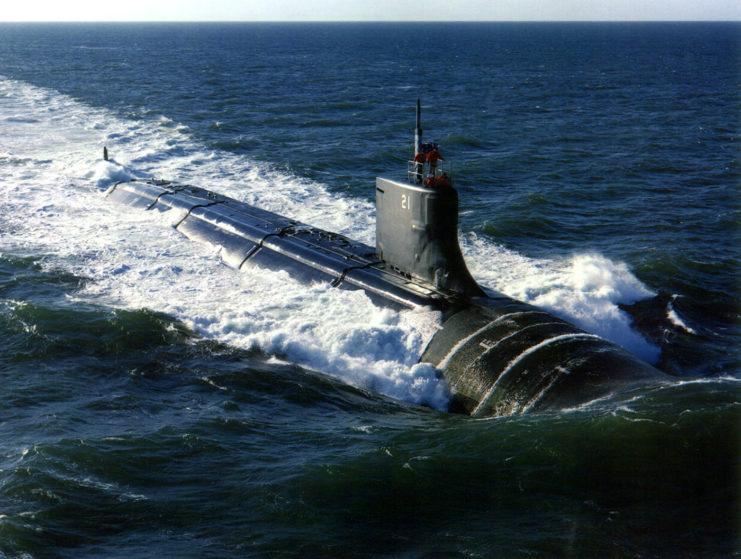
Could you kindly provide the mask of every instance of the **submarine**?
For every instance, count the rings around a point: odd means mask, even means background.
[[[406,177],[376,178],[376,246],[373,247],[202,188],[167,180],[132,179],[115,183],[104,194],[108,200],[149,211],[179,212],[173,228],[193,240],[217,246],[223,262],[238,270],[247,266],[284,270],[303,283],[325,282],[337,289],[363,290],[375,304],[399,310],[423,306],[441,311],[441,324],[418,360],[433,365],[444,379],[451,395],[448,411],[480,418],[542,410],[570,408],[602,398],[628,386],[665,383],[669,377],[619,346],[536,307],[480,287],[467,269],[458,241],[458,194],[442,163],[425,165],[425,155],[437,150],[436,144],[422,142],[421,109],[418,99],[414,137],[414,160],[408,161]]]

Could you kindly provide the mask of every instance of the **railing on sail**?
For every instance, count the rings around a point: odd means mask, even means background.
[[[434,173],[430,172],[429,165],[426,163],[423,165],[412,160],[408,160],[407,177],[409,183],[430,187],[441,186],[451,186],[452,166],[446,165],[443,160],[438,160]]]

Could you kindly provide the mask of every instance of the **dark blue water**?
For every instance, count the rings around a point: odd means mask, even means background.
[[[0,24],[0,330],[4,350],[0,356],[0,557],[434,557],[729,557],[739,550],[739,373],[739,167],[741,28],[738,23],[606,24]],[[203,249],[166,237],[166,227],[106,205],[98,191],[116,178],[98,162],[103,143],[130,172],[191,181],[360,238],[372,236],[373,177],[402,174],[407,167],[416,98],[422,98],[424,138],[439,142],[461,196],[461,225],[468,263],[482,283],[560,314],[649,358],[676,379],[659,388],[622,394],[580,409],[475,421],[418,405],[413,391],[418,338],[406,320],[313,290],[306,295],[280,278],[237,277]]]

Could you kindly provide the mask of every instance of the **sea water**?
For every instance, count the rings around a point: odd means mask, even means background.
[[[741,27],[736,24],[4,24],[0,27],[0,329],[2,333],[0,443],[0,557],[435,556],[727,556],[739,547],[739,429],[739,55]],[[285,273],[251,268],[236,272],[220,263],[217,248],[190,242],[172,229],[172,218],[110,204],[102,194],[115,181],[153,176],[201,186],[373,245],[374,241],[374,177],[403,175],[413,139],[415,99],[421,98],[423,138],[438,142],[461,198],[460,240],[469,269],[482,285],[547,310],[624,347],[671,375],[662,387],[617,394],[578,408],[476,421],[445,413],[450,395],[434,368],[417,360],[440,323],[439,313],[425,308],[396,312],[374,306],[363,293],[300,284]]]

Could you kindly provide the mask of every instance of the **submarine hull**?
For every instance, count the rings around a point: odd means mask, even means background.
[[[404,229],[404,216],[388,215],[379,202],[379,220],[395,224],[376,233],[382,248],[368,246],[201,188],[164,181],[134,180],[114,184],[106,193],[107,199],[149,211],[177,211],[176,229],[189,238],[219,247],[222,260],[231,267],[255,266],[285,270],[304,283],[327,282],[338,289],[361,289],[378,305],[399,309],[427,306],[442,311],[442,324],[419,359],[437,367],[452,392],[451,411],[482,417],[575,406],[607,395],[615,390],[637,383],[660,383],[668,377],[620,347],[541,310],[503,295],[485,293],[469,275],[457,244],[457,195],[432,191],[377,178],[377,188],[389,207],[420,210],[411,216],[408,228]],[[442,236],[432,224],[437,218],[434,213],[455,203],[455,220],[447,219],[447,233]],[[404,249],[404,235],[413,235],[417,244]],[[399,246],[392,242],[398,236]]]
[[[595,335],[585,332],[565,321],[530,305],[502,296],[494,296],[473,299],[470,304],[448,314],[440,330],[432,339],[420,359],[430,363],[443,372],[453,396],[450,410],[480,417],[517,414],[533,410],[569,408],[604,397],[619,389],[639,383],[660,383],[666,376],[622,348]]]

